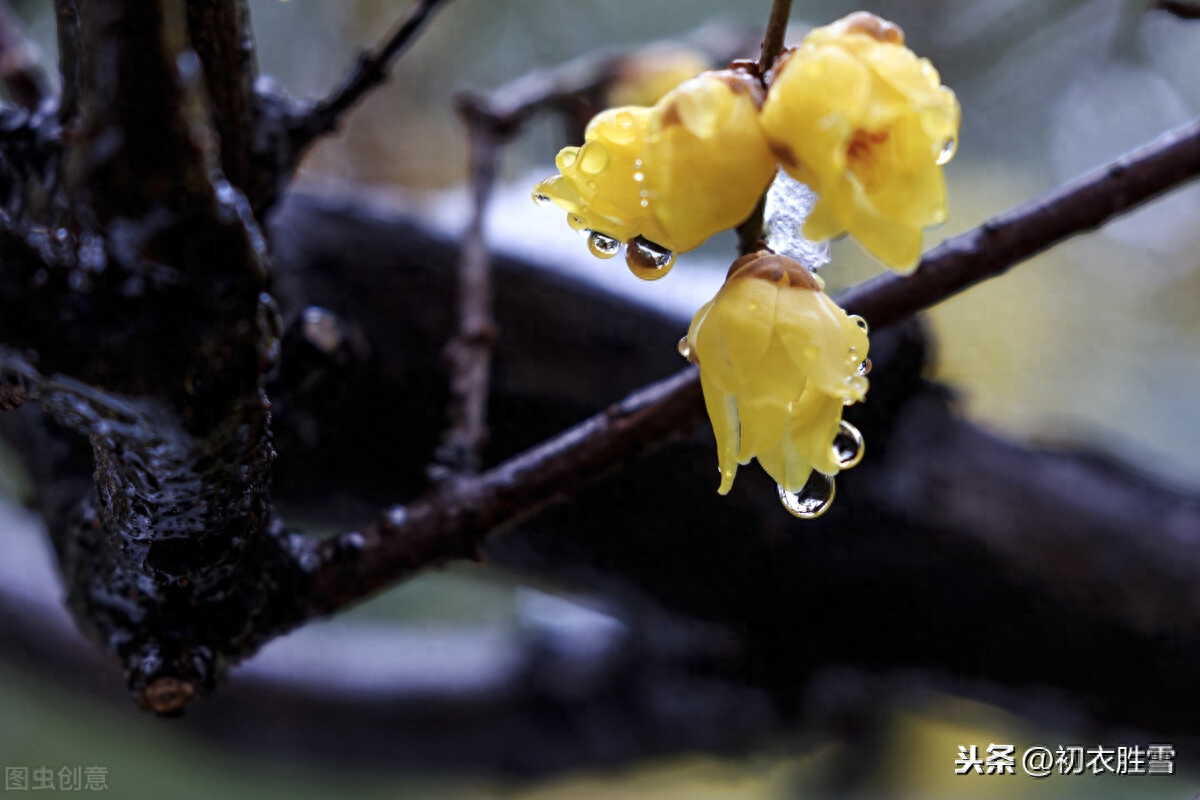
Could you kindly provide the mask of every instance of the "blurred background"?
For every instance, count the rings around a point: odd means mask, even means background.
[[[1058,776],[1042,781],[954,776],[958,745],[1096,744],[975,702],[922,690],[894,699],[879,745],[857,760],[853,742],[773,737],[750,753],[673,755],[536,777],[366,760],[296,760],[284,752],[256,756],[125,706],[15,668],[0,658],[0,765],[12,766],[104,765],[113,796],[130,797],[762,798],[816,796],[833,766],[858,770],[842,797],[1189,797],[1200,790],[1200,777],[1184,764],[1176,777]],[[1200,225],[1200,185],[1191,185],[1089,236],[1079,237],[937,308],[930,315],[937,345],[936,376],[960,390],[969,416],[1018,441],[1094,443],[1181,488],[1200,489]],[[1200,26],[1147,10],[1142,0],[941,0],[856,3],[795,0],[796,33],[863,7],[901,24],[914,51],[932,59],[962,102],[964,123],[957,156],[949,165],[951,221],[926,235],[928,247],[1200,115]],[[455,89],[490,89],[525,73],[593,51],[679,37],[712,20],[744,27],[756,43],[771,2],[700,0],[452,0],[393,69],[392,80],[351,113],[343,130],[317,147],[302,168],[298,189],[373,199],[411,211],[437,229],[458,233],[467,220],[465,135],[450,106]],[[305,675],[369,670],[412,658],[414,671],[436,670],[446,686],[471,687],[471,659],[503,661],[507,646],[534,631],[570,638],[572,627],[619,631],[622,623],[580,598],[481,565],[426,574],[331,622],[316,624],[298,644],[271,644],[261,658],[269,667]],[[554,264],[638,302],[659,304],[685,318],[718,286],[735,248],[729,234],[682,258],[670,276],[655,285],[639,284],[617,261],[596,262],[557,211],[535,207],[528,198],[534,181],[551,173],[562,126],[549,117],[532,125],[506,149],[489,231],[496,251]],[[260,68],[297,97],[316,98],[330,90],[363,47],[373,45],[407,6],[394,0],[251,0]],[[52,568],[31,519],[15,509],[26,488],[12,458],[0,451],[0,559],[21,539],[23,556],[0,568],[5,581],[53,581]],[[880,271],[851,241],[840,241],[823,273],[832,289],[854,284]],[[50,2],[14,3],[51,60],[55,54]],[[355,634],[365,630],[412,645],[351,658]]]

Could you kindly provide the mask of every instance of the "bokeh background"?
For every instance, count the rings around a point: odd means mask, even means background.
[[[938,348],[936,376],[960,390],[968,415],[1017,440],[1098,445],[1177,486],[1200,489],[1200,187],[1191,185],[1103,229],[1053,249],[1008,274],[941,305],[930,314]],[[1147,10],[1144,0],[935,0],[856,3],[795,0],[796,32],[863,7],[899,22],[916,52],[931,58],[962,101],[964,124],[957,156],[947,169],[953,211],[947,225],[926,235],[929,247],[1200,114],[1200,26]],[[502,773],[456,774],[452,771],[250,756],[113,702],[104,702],[12,667],[0,653],[0,765],[106,765],[112,797],[767,798],[805,796],[847,743],[780,740],[735,757],[693,754],[531,779]],[[770,0],[452,0],[393,69],[393,78],[352,113],[342,131],[315,148],[297,182],[306,191],[341,193],[407,208],[441,230],[460,231],[467,219],[465,137],[450,105],[455,89],[489,89],[524,73],[592,51],[678,37],[708,20],[761,29]],[[898,699],[881,745],[846,792],[859,797],[1190,797],[1200,790],[1200,776],[1185,764],[1174,778],[1058,777],[1049,780],[956,778],[952,765],[960,743],[1094,744],[968,700],[937,694]],[[733,237],[721,237],[680,261],[671,276],[647,290],[615,262],[594,262],[557,212],[534,207],[527,198],[534,179],[550,173],[562,130],[552,119],[536,123],[506,149],[490,232],[498,251],[551,260],[638,302],[660,303],[687,313],[718,284],[733,250]],[[406,7],[393,0],[251,0],[260,67],[299,98],[327,93],[363,47],[374,43]],[[485,567],[470,566],[424,575],[323,627],[392,624],[399,631],[509,631],[529,624],[531,594],[546,590]],[[13,510],[26,488],[11,458],[0,453],[0,560],[8,540],[36,535],[30,521]],[[852,242],[842,241],[823,273],[833,289],[858,282],[879,270]],[[52,60],[54,55],[51,3],[29,0],[14,4]]]

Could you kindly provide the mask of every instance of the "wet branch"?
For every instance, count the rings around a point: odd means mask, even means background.
[[[428,566],[456,559],[475,559],[487,535],[574,491],[597,477],[692,430],[705,417],[697,371],[690,368],[633,393],[601,413],[481,475],[445,483],[432,497],[386,515],[376,526],[324,542],[316,556],[318,563],[305,616],[324,615]],[[849,312],[863,315],[876,329],[897,323],[984,279],[1004,273],[1015,264],[1075,234],[1087,231],[1200,174],[1200,121],[1168,133],[1112,163],[946,242],[928,253],[910,277],[883,276],[846,293],[838,300]],[[351,561],[344,558],[348,548],[354,552]]]
[[[502,139],[488,117],[481,115],[477,107],[465,102],[459,108],[470,142],[470,188],[472,200],[471,219],[465,235],[458,266],[458,334],[447,346],[445,354],[451,369],[450,427],[437,454],[438,467],[454,473],[473,473],[479,469],[481,452],[487,440],[487,406],[492,346],[498,331],[492,313],[492,293],[489,249],[485,237],[486,214],[495,181]]]

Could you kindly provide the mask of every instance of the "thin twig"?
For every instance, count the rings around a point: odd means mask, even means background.
[[[473,473],[479,469],[481,451],[488,437],[486,412],[489,386],[492,346],[496,336],[496,327],[492,311],[491,265],[485,234],[486,213],[495,181],[502,139],[489,119],[467,102],[459,108],[470,139],[470,185],[472,197],[472,214],[462,247],[458,268],[459,331],[445,350],[452,373],[449,415],[451,424],[437,455],[438,463],[455,473]]]
[[[297,151],[301,151],[321,136],[336,130],[343,116],[373,88],[384,82],[391,63],[413,39],[424,23],[445,0],[418,0],[377,47],[361,54],[355,66],[327,98],[317,103],[296,121],[293,137]]]
[[[6,0],[0,0],[0,78],[15,101],[28,111],[36,111],[54,97],[53,85],[44,67],[40,49],[29,36],[22,23]]]
[[[760,57],[757,63],[757,77],[766,90],[765,81],[767,74],[782,53],[793,0],[774,0],[761,48]],[[766,194],[764,193],[747,219],[738,226],[739,252],[744,255],[757,248],[763,237],[763,230]]]
[[[445,484],[436,495],[404,509],[393,509],[377,526],[320,543],[306,616],[326,614],[431,565],[476,556],[487,534],[525,516],[633,458],[655,450],[671,439],[693,429],[705,415],[696,369],[689,368],[634,393],[603,412],[483,474]],[[944,243],[927,254],[911,277],[885,276],[845,293],[838,301],[850,312],[861,314],[878,329],[928,308],[978,281],[1001,274],[1020,261],[1078,233],[1091,229],[1200,174],[1200,125],[1199,121],[1168,133],[1116,161]],[[347,538],[354,540],[355,561],[346,564]]]
[[[774,0],[771,12],[762,44],[758,65],[760,75],[765,76],[782,52],[792,6],[792,0]]]

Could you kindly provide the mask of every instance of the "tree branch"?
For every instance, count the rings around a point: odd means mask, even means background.
[[[720,681],[695,686],[696,664],[674,650],[668,663],[634,660],[599,685],[581,684],[559,662],[510,682],[500,663],[487,681],[497,688],[445,705],[448,678],[416,671],[439,669],[435,659],[397,657],[366,686],[351,686],[358,659],[346,653],[346,671],[327,681],[278,651],[233,677],[227,689],[195,710],[203,728],[225,741],[266,746],[282,734],[268,708],[287,702],[290,733],[314,752],[347,752],[362,742],[364,757],[458,765],[521,764],[537,771],[614,756],[591,735],[612,728],[614,707],[622,709],[620,758],[673,748],[752,745],[760,733],[806,724],[830,704],[830,677],[847,667],[863,681],[913,697],[914,686],[979,698],[1079,734],[1080,710],[1117,729],[1133,725],[1166,737],[1195,731],[1200,712],[1199,552],[1194,541],[1200,499],[1095,453],[1027,448],[992,437],[961,418],[946,391],[921,380],[924,347],[912,324],[875,332],[872,402],[848,410],[870,442],[871,458],[838,480],[843,500],[823,519],[799,524],[780,511],[768,479],[749,469],[728,498],[715,495],[711,442],[700,436],[640,461],[486,543],[489,562],[626,599],[631,583],[676,613],[736,631],[736,660],[721,662]],[[315,426],[327,443],[310,462],[281,440],[276,498],[363,492],[362,473],[396,469],[397,453],[426,453],[441,410],[430,400],[446,381],[433,349],[453,331],[453,241],[423,233],[377,208],[293,196],[276,217],[280,280],[298,286],[296,311],[312,297],[355,316],[377,353],[375,383],[355,383],[348,391],[360,404],[334,400]],[[516,451],[558,425],[545,411],[594,409],[616,381],[635,382],[672,364],[682,320],[619,300],[504,257],[496,257],[497,318],[510,330],[497,354],[495,434],[500,453]],[[35,595],[53,610],[51,590],[26,595],[0,579],[0,651],[72,680],[95,680],[78,642],[71,657],[46,652],[45,641],[63,632],[19,604]],[[784,719],[750,716],[746,728],[688,738],[688,725],[726,716],[746,699],[762,696]],[[33,427],[31,408],[0,416],[0,424],[20,438]],[[547,712],[571,721],[548,751],[542,735]],[[340,554],[348,571],[358,569],[353,537]],[[294,477],[314,465],[322,471],[316,489]],[[362,407],[380,395],[388,416]],[[49,449],[34,445],[19,448],[44,459]],[[1108,739],[1090,726],[1080,738]],[[579,691],[563,701],[555,688]],[[415,394],[414,408],[395,407]],[[450,729],[441,714],[464,723]]]
[[[225,177],[233,184],[249,194],[257,177],[252,167],[253,142],[257,125],[253,88],[257,73],[253,34],[246,0],[187,0],[186,6],[188,39],[204,70],[205,84],[212,111],[212,126],[219,136],[222,166]]]
[[[697,371],[688,369],[634,393],[602,413],[479,476],[457,480],[405,510],[392,509],[374,526],[322,544],[306,616],[326,614],[430,565],[454,559],[475,559],[486,536],[620,465],[692,429],[704,416]],[[986,278],[1001,274],[1022,260],[1074,234],[1091,229],[1200,173],[1200,125],[1199,121],[1166,134],[1150,144],[1063,187],[950,240],[928,253],[915,273],[907,277],[887,275],[846,293],[839,301],[851,313],[862,314],[876,329],[894,324]]]
[[[458,107],[470,141],[470,187],[472,203],[470,222],[466,232],[458,266],[458,299],[459,331],[444,351],[451,368],[450,426],[438,451],[436,474],[447,468],[452,473],[473,473],[479,469],[481,451],[487,439],[487,406],[492,346],[498,331],[493,317],[490,255],[485,236],[486,213],[496,176],[502,140],[489,119],[467,102]]]
[[[413,39],[423,25],[446,0],[416,0],[407,13],[377,47],[362,54],[355,66],[328,97],[318,102],[292,122],[291,137],[297,163],[308,148],[319,138],[337,129],[344,115],[372,89],[385,81],[391,63]]]

